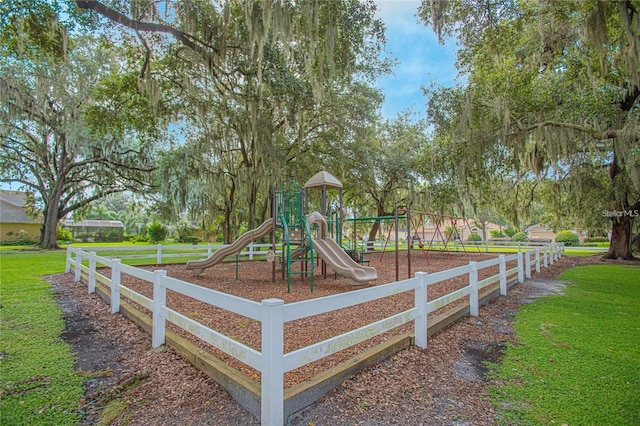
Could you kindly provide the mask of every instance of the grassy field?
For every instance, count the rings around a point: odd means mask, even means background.
[[[2,395],[0,402],[0,422],[5,425],[76,425],[79,420],[78,405],[84,391],[83,380],[74,370],[75,360],[70,351],[70,346],[59,338],[65,327],[61,312],[52,296],[51,285],[39,278],[44,275],[64,272],[65,251],[21,251],[14,248],[0,250],[0,273],[1,291],[0,296],[2,333],[0,341],[0,358],[1,366],[0,383]]]
[[[563,296],[545,297],[523,308],[516,316],[515,329],[518,336],[518,345],[508,347],[502,363],[492,366],[492,378],[501,383],[489,392],[500,413],[501,423],[524,425],[639,425],[640,419],[640,266],[593,265],[574,268],[564,273],[560,278],[571,282]]]

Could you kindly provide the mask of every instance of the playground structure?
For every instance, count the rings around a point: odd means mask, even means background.
[[[349,278],[351,285],[362,285],[378,279],[376,271],[365,258],[365,254],[374,248],[372,242],[363,238],[362,245],[358,243],[358,223],[375,224],[382,236],[386,234],[379,261],[383,260],[393,233],[395,246],[396,280],[399,280],[400,232],[402,222],[406,223],[403,230],[407,247],[407,278],[411,278],[411,251],[417,246],[422,251],[425,262],[430,265],[428,251],[446,252],[450,259],[452,251],[468,254],[460,230],[473,231],[468,219],[420,211],[412,212],[408,207],[396,208],[393,216],[361,217],[342,219],[342,184],[328,172],[322,171],[310,178],[301,191],[297,182],[290,180],[284,181],[280,189],[274,187],[272,201],[272,217],[256,228],[244,233],[231,244],[219,250],[208,259],[187,262],[187,269],[199,274],[221,262],[230,255],[237,254],[254,241],[271,236],[272,249],[266,257],[272,264],[272,281],[276,282],[276,269],[279,265],[290,292],[291,276],[300,275],[303,280],[308,276],[311,292],[313,290],[316,266],[320,266],[325,279],[328,264],[336,274]],[[309,203],[306,191],[321,188],[321,210],[308,213]],[[351,241],[343,248],[342,239],[343,235],[342,228],[343,222],[352,224]],[[326,195],[329,189],[339,189],[339,204],[331,208]],[[276,234],[281,233],[280,250],[276,245]],[[480,247],[476,241],[468,241],[474,244],[479,253]],[[386,229],[378,229],[384,223]],[[455,249],[450,248],[455,243]]]
[[[187,262],[186,268],[197,274],[223,261],[226,257],[237,253],[254,241],[271,235],[272,253],[276,253],[276,234],[279,229],[282,235],[282,244],[279,258],[283,275],[287,282],[287,288],[290,292],[291,277],[294,275],[309,276],[311,292],[313,291],[316,261],[317,256],[322,262],[322,272],[326,276],[326,265],[330,266],[335,273],[347,277],[352,285],[361,285],[377,279],[376,269],[360,264],[354,260],[344,251],[339,243],[329,238],[326,218],[327,208],[327,189],[334,188],[340,189],[340,204],[342,184],[329,173],[324,171],[316,174],[305,184],[305,189],[322,188],[322,212],[314,212],[306,214],[303,207],[305,203],[305,192],[299,189],[296,181],[284,181],[281,189],[273,188],[272,217],[258,227],[243,234],[230,245],[219,250],[208,259]],[[276,282],[276,258],[272,264],[272,281]],[[339,240],[341,224],[339,220],[334,224]]]

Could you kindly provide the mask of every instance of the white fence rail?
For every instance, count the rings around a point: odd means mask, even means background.
[[[102,246],[91,247],[86,249],[97,253],[104,252],[108,252],[117,253],[118,259],[154,259],[156,264],[160,264],[165,260],[171,258],[181,258],[199,256],[203,258],[211,257],[217,250],[229,246],[224,244],[213,244],[209,243],[205,245],[167,245],[159,244],[155,245],[110,247]],[[262,244],[252,243],[239,252],[238,256],[247,258],[252,261],[255,256],[266,255],[266,251],[273,246],[267,243]],[[136,254],[125,254],[128,252],[139,252]],[[111,258],[115,256],[103,256]],[[148,253],[139,253],[140,252],[150,252]]]
[[[95,251],[89,252],[71,246],[67,250],[66,272],[74,272],[75,281],[82,281],[84,271],[89,292],[95,292],[95,280],[100,281],[110,288],[112,314],[119,311],[121,298],[129,299],[152,311],[152,346],[157,347],[165,343],[166,322],[167,321],[261,372],[261,425],[284,425],[284,373],[371,338],[406,323],[413,322],[416,346],[427,347],[428,314],[469,295],[470,315],[478,316],[480,289],[494,283],[499,283],[500,295],[507,295],[507,281],[513,277],[519,282],[530,276],[534,267],[536,272],[559,259],[564,247],[559,244],[550,244],[510,255],[499,254],[496,258],[430,274],[419,272],[411,279],[314,299],[286,304],[280,299],[266,299],[259,303],[169,277],[164,270],[149,271],[122,264],[120,260],[97,256]],[[414,291],[414,307],[378,321],[285,354],[284,349],[284,323],[388,297],[410,291]],[[262,330],[261,352],[249,347],[168,307],[165,302],[167,289],[260,322]],[[467,276],[467,285],[453,292],[433,300],[428,300],[428,286],[459,276]],[[153,283],[153,297],[149,298],[122,285],[122,273]],[[499,273],[478,281],[479,270],[499,266]],[[111,269],[111,278],[96,272],[98,264]],[[507,263],[514,261],[517,266],[507,270]]]
[[[224,244],[213,244],[209,243],[196,245],[191,244],[175,245],[165,245],[161,244],[151,245],[112,247],[102,246],[91,247],[90,251],[101,253],[107,252],[116,253],[119,259],[154,259],[156,264],[162,264],[164,260],[174,258],[192,258],[197,255],[203,258],[211,257],[217,250],[229,246]],[[483,251],[487,253],[491,250],[510,249],[519,252],[541,250],[546,250],[549,256],[553,250],[552,246],[561,244],[552,243],[530,242],[479,241],[466,241],[462,243],[451,240],[445,245],[441,242],[433,242],[432,250],[441,250],[475,252]],[[269,243],[252,243],[238,252],[238,256],[253,260],[256,256],[265,255],[267,251],[273,246]],[[367,242],[368,249],[379,252],[395,250],[393,244],[387,244],[381,240]],[[357,242],[355,250],[363,250],[364,246],[362,242]],[[595,250],[592,248],[572,247],[572,250],[584,249],[589,250]],[[342,242],[348,249],[352,249],[349,241]],[[417,242],[413,242],[413,249],[418,251]],[[406,247],[407,242],[403,241],[400,247]],[[137,254],[125,254],[128,252],[137,252]],[[115,256],[103,256],[110,258]]]

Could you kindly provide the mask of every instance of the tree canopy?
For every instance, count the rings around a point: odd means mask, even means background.
[[[421,16],[442,37],[455,34],[462,44],[457,65],[469,77],[465,95],[455,112],[455,126],[445,129],[464,146],[470,169],[483,169],[498,164],[509,167],[514,178],[529,186],[536,179],[552,179],[558,194],[572,193],[577,207],[559,212],[575,216],[602,214],[602,204],[594,204],[594,193],[606,202],[606,210],[624,213],[612,217],[612,240],[609,257],[632,258],[629,243],[634,210],[640,209],[640,168],[638,123],[640,86],[640,1],[491,2],[479,1],[442,2],[426,0],[422,2]],[[602,180],[601,170],[608,171],[608,180]]]

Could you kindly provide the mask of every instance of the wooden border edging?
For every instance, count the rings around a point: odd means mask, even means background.
[[[229,366],[209,353],[201,349],[193,343],[169,330],[166,330],[166,343],[198,369],[206,374],[225,390],[241,405],[260,420],[260,383]],[[122,301],[120,305],[120,313],[142,328],[146,332],[151,334],[151,318],[127,302]],[[104,284],[100,283],[96,287],[96,291],[106,302],[110,301],[110,294]]]
[[[379,363],[414,344],[414,332],[408,332],[389,339],[328,369],[305,381],[284,390],[284,418],[288,419],[291,415],[311,405],[346,380],[365,368]],[[259,382],[248,377],[186,339],[168,330],[166,330],[166,343],[198,369],[205,373],[230,394],[236,401],[260,421],[261,399],[261,387]],[[431,337],[470,313],[469,301],[451,308],[428,321],[427,335]],[[152,319],[129,303],[121,301],[120,312],[150,335],[152,328]],[[483,306],[500,295],[499,283],[483,288],[479,296],[479,305]],[[110,292],[107,286],[100,282],[96,284],[96,291],[105,301],[110,302]],[[512,287],[518,282],[517,279],[509,282],[508,287]]]

